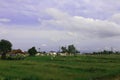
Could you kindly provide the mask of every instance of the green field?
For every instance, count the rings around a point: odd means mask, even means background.
[[[68,56],[66,57],[58,56],[52,60],[51,60],[50,56],[32,57],[28,57],[24,60],[17,60],[19,61],[11,60],[0,60],[0,80],[120,80],[120,55],[115,55],[111,54],[113,55],[82,55],[74,57],[75,56]]]

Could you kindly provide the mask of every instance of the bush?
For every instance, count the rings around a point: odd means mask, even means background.
[[[22,60],[26,57],[24,56],[26,55],[18,53],[16,54],[7,54],[6,57],[7,60]]]

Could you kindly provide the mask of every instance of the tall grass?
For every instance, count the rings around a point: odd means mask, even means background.
[[[120,77],[118,77],[120,74],[120,55],[85,55],[82,55],[78,56],[75,57],[73,56],[64,57],[58,56],[51,60],[50,56],[46,56],[32,57],[28,57],[24,60],[16,60],[11,61],[7,60],[0,60],[0,80],[69,80],[102,80],[111,79],[111,80],[116,78],[120,78]]]

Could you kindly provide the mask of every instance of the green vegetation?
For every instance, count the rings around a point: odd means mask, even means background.
[[[6,60],[23,60],[26,56],[23,54],[17,53],[19,54],[7,54],[6,56]]]
[[[12,43],[10,41],[2,39],[0,42],[0,52],[2,56],[1,57],[2,59],[6,59],[6,53],[11,51],[12,49]]]
[[[76,55],[76,53],[80,53],[80,51],[78,51],[74,45],[68,45],[68,47],[66,47],[62,46],[61,49],[62,51],[60,52],[64,53],[68,53],[70,55],[71,54]]]
[[[119,80],[120,78],[120,56],[119,52],[107,51],[99,52],[95,52],[91,54],[83,55],[79,55],[75,53],[79,53],[78,52],[74,46],[75,45],[68,45],[68,47],[61,47],[63,53],[67,53],[70,55],[61,56],[57,56],[51,59],[51,56],[44,56],[46,55],[36,57],[35,55],[37,52],[37,51],[34,46],[28,50],[28,52],[30,56],[28,57],[27,58],[28,54],[21,51],[20,49],[16,50],[12,50],[12,43],[7,40],[2,39],[0,42],[0,51],[1,55],[0,66],[0,80],[69,80],[67,79],[72,80]],[[74,54],[71,56],[70,54]],[[73,56],[73,55],[77,55],[75,56]],[[25,60],[22,60],[23,59]]]
[[[25,58],[25,60],[0,60],[0,80],[119,80],[120,78],[120,55],[116,55],[112,54],[110,55],[80,55],[75,57],[73,56],[68,56],[64,57],[60,56],[55,57],[52,61],[50,57],[51,56],[47,56],[29,57]]]
[[[31,56],[36,56],[34,55],[38,52],[37,51],[35,47],[33,47],[29,49],[28,52],[30,55]]]

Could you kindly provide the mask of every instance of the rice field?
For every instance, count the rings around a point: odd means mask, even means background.
[[[50,56],[44,56],[32,57],[28,57],[23,60],[0,60],[0,80],[120,80],[120,55],[110,54],[112,55],[86,55],[72,56],[68,56],[62,57],[64,56],[59,56],[55,57],[52,61]]]

